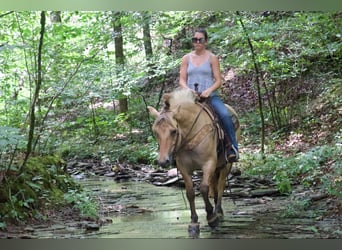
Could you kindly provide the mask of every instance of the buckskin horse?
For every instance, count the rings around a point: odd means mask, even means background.
[[[208,225],[215,228],[219,223],[220,218],[223,216],[222,201],[223,192],[226,186],[226,178],[232,168],[232,163],[227,163],[225,156],[225,151],[221,146],[219,131],[215,120],[204,108],[204,104],[196,102],[196,96],[191,90],[185,89],[177,89],[172,92],[163,95],[164,106],[160,113],[155,108],[148,106],[149,112],[156,118],[153,125],[152,129],[156,136],[159,146],[158,159],[158,163],[162,168],[174,163],[184,179],[186,191],[186,196],[190,205],[191,219],[188,229],[190,235],[199,235],[199,230],[198,217],[195,207],[195,194],[193,186],[192,176],[193,170],[202,170],[203,173],[200,185],[200,192],[204,201]],[[238,141],[240,134],[240,127],[236,112],[230,106],[226,105],[232,115],[234,125],[237,139]],[[214,208],[209,200],[214,197]]]

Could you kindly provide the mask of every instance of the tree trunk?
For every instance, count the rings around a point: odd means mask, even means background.
[[[115,49],[115,57],[117,72],[118,73],[122,71],[124,67],[124,59],[123,46],[122,27],[121,20],[122,12],[113,12],[113,21],[112,19],[114,35]],[[121,97],[119,100],[119,113],[126,113],[128,110],[128,104],[127,97]]]
[[[30,119],[29,124],[29,129],[27,146],[26,155],[23,162],[22,167],[22,169],[25,165],[29,157],[32,152],[32,147],[34,139],[35,121],[35,109],[37,102],[39,98],[39,95],[42,82],[42,52],[45,29],[45,25],[46,21],[45,11],[42,11],[41,14],[40,24],[41,24],[40,36],[37,55],[37,72],[35,82],[35,89],[33,99],[31,103],[30,111],[29,115]]]
[[[244,32],[249,46],[251,51],[253,63],[254,63],[254,67],[256,75],[256,84],[258,96],[258,102],[260,115],[261,123],[261,150],[262,154],[264,154],[265,134],[265,121],[263,111],[263,105],[261,93],[261,85],[259,79],[260,75],[261,76],[258,63],[257,62],[255,56],[255,52],[251,40],[245,27],[241,16],[238,10],[237,12],[236,12],[239,18],[239,21]]]
[[[148,11],[144,11],[143,13],[142,11],[142,21],[143,37],[144,47],[147,64],[147,72],[148,78],[149,80],[147,84],[145,85],[143,90],[146,92],[150,91],[155,85],[161,82],[161,76],[156,74],[156,71],[157,67],[153,61],[153,54],[152,45],[151,34],[150,29],[151,15]]]
[[[52,107],[49,107],[47,112],[43,116],[41,106],[44,104],[40,97],[38,99],[36,104],[37,108],[38,112],[37,111],[38,119],[36,119],[36,123],[35,125],[38,131],[37,130],[37,135],[33,142],[32,143],[32,151],[35,151],[38,144],[40,140],[41,136],[41,134],[44,128],[44,124],[47,118],[47,116],[51,108]],[[50,21],[53,23],[61,23],[61,11],[52,11],[50,14]],[[53,102],[53,97],[52,99],[52,103],[51,101],[50,106],[52,106]]]
[[[142,20],[143,34],[143,38],[145,53],[147,59],[153,58],[152,57],[153,55],[151,38],[150,29],[150,23],[151,17],[149,12],[147,11],[143,11],[142,14]]]

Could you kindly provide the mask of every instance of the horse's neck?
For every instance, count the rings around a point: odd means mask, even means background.
[[[180,107],[179,112],[176,116],[180,119],[177,119],[179,127],[183,132],[183,134],[185,134],[189,135],[193,133],[195,133],[209,121],[207,116],[204,111],[199,105],[190,103],[188,104],[183,104],[181,108]]]

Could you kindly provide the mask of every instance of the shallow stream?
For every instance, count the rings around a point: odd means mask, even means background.
[[[143,181],[127,181],[119,182],[107,177],[96,177],[80,181],[83,185],[97,194],[102,208],[101,216],[107,222],[99,227],[95,224],[94,228],[90,225],[83,226],[74,222],[67,223],[63,222],[59,224],[32,228],[31,236],[39,238],[189,238],[187,229],[190,221],[190,213],[184,189],[179,187],[156,186]],[[231,197],[223,197],[223,208],[225,216],[219,226],[215,230],[206,225],[206,217],[204,209],[204,204],[200,196],[196,196],[196,202],[200,225],[200,233],[199,238],[273,238],[321,238],[329,237],[330,233],[335,227],[338,234],[338,221],[317,221],[317,215],[307,211],[296,217],[289,217],[283,216],[289,203],[289,197],[279,195],[274,197],[266,196],[255,198],[235,198],[234,203]],[[328,234],[322,234],[326,229]]]

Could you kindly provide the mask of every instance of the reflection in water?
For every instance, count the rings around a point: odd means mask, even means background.
[[[188,231],[188,227],[190,223],[190,212],[188,203],[185,197],[185,192],[182,188],[170,187],[158,187],[145,182],[136,182],[132,181],[124,182],[116,182],[109,178],[94,177],[93,179],[83,180],[80,181],[82,185],[95,193],[99,198],[102,208],[102,216],[110,219],[113,223],[102,225],[98,231],[88,231],[72,224],[62,225],[54,225],[48,228],[35,229],[34,236],[40,238],[190,238]],[[196,196],[196,206],[199,219],[200,233],[198,238],[259,238],[255,235],[250,235],[255,232],[254,228],[255,221],[249,212],[247,215],[233,215],[235,210],[244,206],[243,202],[239,201],[234,205],[231,199],[223,196],[223,209],[225,213],[225,217],[217,229],[212,229],[207,225],[204,207],[204,203],[201,196]]]
[[[102,207],[123,205],[128,209],[122,213],[112,213],[109,215],[114,223],[101,227],[98,232],[91,233],[99,237],[110,238],[189,238],[187,230],[190,220],[190,212],[185,195],[185,191],[179,188],[169,187],[159,187],[143,182],[123,182],[119,183],[111,181],[97,180],[89,180],[82,183],[90,189],[96,189],[101,193]],[[201,228],[201,237],[206,235],[210,238],[210,229],[206,224],[204,204],[200,196],[196,196],[196,200],[197,210]],[[130,211],[130,208],[134,208],[139,211]],[[103,215],[107,217],[108,213]]]
[[[109,178],[81,180],[80,183],[97,194],[103,209],[102,216],[111,220],[112,224],[105,224],[96,231],[88,231],[72,223],[53,225],[47,228],[36,228],[32,235],[39,238],[189,238],[188,231],[188,226],[190,222],[190,215],[189,206],[185,198],[185,190],[173,187],[159,187],[143,182],[115,182]],[[216,229],[211,229],[206,223],[206,214],[204,208],[204,203],[201,196],[196,196],[196,204],[200,225],[200,233],[199,238],[303,238],[314,238],[315,235],[311,229],[315,219],[302,216],[298,218],[281,218],[277,212],[288,204],[288,197],[280,197],[261,202],[247,202],[252,199],[235,199],[236,205],[229,197],[223,197],[223,209],[226,215]],[[298,231],[301,227],[302,231]]]

